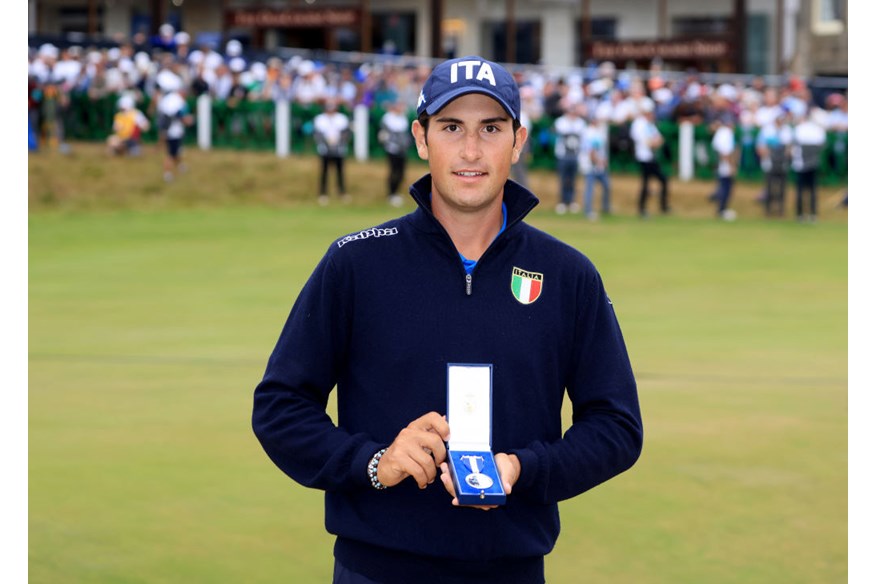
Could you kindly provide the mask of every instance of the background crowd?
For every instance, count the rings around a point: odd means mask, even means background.
[[[646,116],[658,128],[689,121],[712,136],[723,123],[733,129],[732,157],[726,158],[702,141],[697,144],[696,159],[703,165],[719,166],[731,159],[733,175],[762,177],[777,186],[786,164],[795,171],[794,160],[801,157],[797,127],[807,123],[805,136],[812,140],[812,124],[823,131],[816,164],[842,177],[847,171],[848,98],[846,90],[814,92],[802,79],[793,76],[774,83],[757,76],[734,76],[735,80],[710,83],[699,71],[668,71],[656,60],[648,71],[619,70],[609,62],[572,70],[557,70],[535,65],[512,66],[521,90],[524,123],[531,127],[529,152],[512,177],[525,184],[527,166],[547,158],[560,175],[557,211],[578,210],[575,176],[586,176],[583,211],[594,219],[593,190],[596,183],[602,184],[602,211],[610,212],[609,162],[629,161],[629,170],[643,165],[632,129],[637,117]],[[69,117],[71,98],[114,101],[119,111],[137,110],[121,136],[114,122],[106,126],[114,151],[137,152],[137,141],[149,128],[151,119],[158,133],[158,106],[169,85],[187,100],[207,94],[230,110],[244,103],[284,101],[321,110],[327,104],[346,115],[359,104],[384,111],[394,109],[412,118],[421,86],[432,67],[431,61],[374,55],[347,61],[310,58],[305,53],[288,56],[247,54],[239,41],[232,39],[220,47],[194,46],[189,35],[165,23],[153,39],[140,35],[103,48],[45,43],[29,48],[29,147],[45,146],[66,152],[69,126],[80,122]],[[665,140],[652,151],[648,176],[661,178],[659,163],[673,161],[672,140]],[[246,132],[239,119],[231,118],[230,132]],[[392,145],[395,155],[393,173],[398,174],[397,144]],[[784,151],[779,157],[774,147],[780,143]],[[387,194],[397,195],[397,181]],[[668,211],[668,203],[661,196],[661,208]],[[764,194],[765,204],[778,196]],[[816,183],[817,177],[809,177],[805,186]],[[336,156],[330,161],[341,171]],[[570,132],[578,136],[569,142]]]

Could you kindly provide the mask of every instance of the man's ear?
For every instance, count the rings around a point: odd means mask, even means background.
[[[423,161],[428,160],[428,151],[426,135],[426,129],[420,124],[418,120],[414,120],[411,127],[411,131],[413,135],[418,155]]]
[[[512,164],[517,163],[519,159],[524,146],[528,137],[527,129],[521,125],[517,130],[515,134],[515,142],[512,154]]]

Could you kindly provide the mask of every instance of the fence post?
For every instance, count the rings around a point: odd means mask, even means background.
[[[197,98],[197,136],[198,146],[203,150],[208,150],[211,148],[212,110],[211,98],[206,92]]]
[[[288,99],[280,99],[275,102],[275,129],[276,151],[277,156],[283,158],[288,156],[290,151],[290,105]]]
[[[691,180],[693,176],[694,164],[694,130],[693,123],[689,121],[683,121],[679,127],[679,158],[678,162],[679,166],[679,176],[680,180],[687,182]]]
[[[357,104],[354,109],[354,151],[356,159],[360,161],[364,161],[368,159],[369,119],[369,107],[363,104]]]

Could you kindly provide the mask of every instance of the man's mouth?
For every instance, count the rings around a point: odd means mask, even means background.
[[[486,174],[485,172],[475,171],[457,171],[453,173],[458,176],[465,177],[475,177],[482,176]]]

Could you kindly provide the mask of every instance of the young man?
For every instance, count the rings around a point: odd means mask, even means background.
[[[635,380],[613,305],[593,264],[577,250],[522,221],[539,201],[532,193],[507,178],[528,136],[521,124],[518,87],[506,69],[473,55],[437,65],[423,87],[412,129],[419,156],[428,162],[430,171],[409,189],[418,208],[410,214],[335,240],[312,274],[294,305],[254,396],[253,429],[270,459],[296,482],[325,491],[326,529],[335,536],[335,583],[465,582],[544,583],[544,560],[560,533],[558,502],[580,494],[630,468],[641,452],[643,432]],[[503,506],[460,506],[447,465],[448,364],[488,364],[492,366],[491,447],[507,500]],[[564,432],[561,421],[564,393],[573,407],[573,424]],[[325,411],[330,392],[337,386],[337,426]]]

